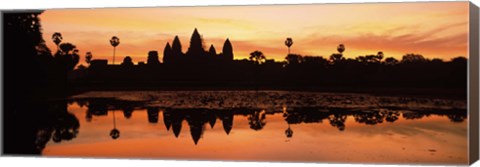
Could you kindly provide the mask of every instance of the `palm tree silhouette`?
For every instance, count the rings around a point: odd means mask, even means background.
[[[339,44],[338,48],[337,46],[337,51],[341,54],[343,54],[344,50],[345,52],[345,48],[344,44]]]
[[[113,36],[110,41],[111,45],[114,47],[113,56],[113,64],[115,64],[115,49],[119,44],[120,42],[118,37],[114,36]]]
[[[59,45],[63,39],[62,35],[60,34],[62,33],[56,32],[52,35],[52,39],[54,43],[55,43],[57,47],[57,52],[59,49]]]
[[[86,57],[85,55],[86,61],[85,59],[86,63],[90,64],[91,60],[93,56],[91,52],[86,52]]]
[[[381,51],[379,51],[376,56],[377,59],[380,60],[384,58],[384,53]]]
[[[335,63],[337,63],[343,60],[344,59],[343,56],[343,52],[345,51],[345,47],[344,44],[339,44],[337,47],[337,49],[338,53],[334,53],[330,56],[330,60]]]
[[[285,44],[288,48],[288,54],[290,54],[290,48],[293,44],[293,42],[292,38],[287,38],[285,42]]]

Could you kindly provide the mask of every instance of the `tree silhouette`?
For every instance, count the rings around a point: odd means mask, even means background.
[[[423,63],[427,61],[423,56],[419,54],[410,53],[405,55],[402,58],[401,63],[410,63],[408,64],[417,63]]]
[[[156,51],[149,51],[148,55],[147,64],[150,65],[158,65],[160,64],[158,56],[158,52]]]
[[[223,47],[222,52],[224,59],[229,60],[233,60],[234,57],[233,52],[233,48],[231,43],[228,37],[224,43]]]
[[[437,58],[433,58],[431,61],[431,63],[437,64],[441,64],[445,62],[441,59]]]
[[[82,64],[81,64],[77,66],[78,71],[79,70],[84,70],[88,68]]]
[[[57,64],[60,69],[58,69],[64,72],[62,75],[62,76],[66,77],[66,72],[71,71],[72,71],[79,61],[80,56],[78,54],[78,49],[76,49],[76,46],[70,43],[63,43],[59,45],[60,51],[55,54],[55,59]]]
[[[452,63],[457,64],[466,64],[467,63],[467,59],[464,57],[454,57],[456,58],[452,58],[451,61]]]
[[[93,56],[91,52],[86,52],[86,54],[85,59],[86,63],[90,64],[91,62],[91,60]]]
[[[342,60],[343,56],[343,55],[338,53],[334,53],[330,56],[330,60],[333,62],[338,62]]]
[[[384,112],[385,114],[385,120],[388,122],[396,122],[394,121],[398,120],[398,118],[400,115],[400,113],[395,111],[386,111]]]
[[[415,112],[403,112],[402,115],[402,117],[408,120],[420,119],[426,116],[426,115],[421,113]]]
[[[63,55],[64,54],[69,54],[75,50],[76,48],[76,46],[70,43],[61,43],[59,47]]]
[[[307,66],[312,66],[318,68],[325,68],[329,63],[330,62],[326,59],[320,56],[303,56],[302,58],[303,64]],[[299,56],[301,56],[300,54]]]
[[[265,55],[260,51],[256,50],[256,51],[250,53],[250,57],[249,58],[251,62],[252,60],[255,64],[259,65],[264,63],[266,59]]]
[[[336,127],[339,129],[337,130],[344,131],[345,129],[345,122],[347,118],[347,115],[342,114],[338,114],[334,113],[336,114],[330,115],[328,119],[329,119],[330,125],[334,126],[332,127]]]
[[[362,64],[370,65],[371,64],[379,64],[383,58],[383,53],[379,52],[379,54],[375,55],[370,55],[360,56],[355,59],[357,61]]]
[[[59,45],[63,39],[62,35],[60,34],[62,33],[56,32],[52,35],[52,41],[56,44],[57,48],[57,52],[59,49]]]
[[[380,61],[379,62],[384,58],[384,53],[381,51],[379,51],[376,56],[376,59]]]
[[[354,114],[354,118],[356,122],[361,123],[363,123],[369,125],[374,125],[378,124],[383,123],[385,117],[385,113],[377,111],[369,111],[365,112],[361,112]]]
[[[295,54],[288,54],[286,58],[285,56],[285,59],[288,65],[297,65],[303,62],[303,57],[301,55]]]
[[[385,64],[391,66],[396,65],[398,62],[398,60],[392,57],[389,57],[385,59]]]
[[[55,143],[59,143],[63,140],[70,140],[76,137],[79,131],[78,130],[80,125],[78,120],[73,114],[66,112],[64,113],[63,113],[61,117],[59,117],[55,123],[54,128],[52,139]]]
[[[120,65],[125,66],[129,67],[134,65],[132,61],[132,58],[130,56],[126,56],[123,60],[122,64]]]
[[[290,48],[293,44],[293,42],[292,38],[288,38],[285,40],[285,44],[288,48],[288,55],[290,55]]]
[[[116,48],[120,43],[120,41],[118,37],[114,36],[110,39],[110,44],[114,47],[113,54],[113,64],[115,64],[115,54]]]
[[[263,111],[256,111],[249,115],[248,117],[248,121],[251,129],[255,130],[256,131],[263,129],[263,128],[266,124],[265,120],[266,116],[265,110],[261,110]]]

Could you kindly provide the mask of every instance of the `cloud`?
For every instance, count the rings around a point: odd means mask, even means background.
[[[412,52],[422,54],[427,57],[431,57],[447,58],[457,56],[467,56],[468,34],[467,30],[458,32],[454,30],[460,27],[466,27],[467,23],[465,22],[459,22],[435,28],[421,32],[415,30],[419,27],[400,27],[389,30],[382,34],[367,33],[345,36],[347,35],[323,35],[315,34],[304,40],[303,46],[296,46],[301,50],[306,50],[317,45],[319,49],[326,49],[334,52],[337,44],[342,43],[346,45],[347,49],[345,54],[350,54],[347,52],[355,49],[356,53],[369,54],[368,51],[383,51],[387,54],[392,52],[394,57],[401,57],[401,54]],[[404,33],[400,34],[391,32],[401,31],[399,30],[404,29],[408,32],[415,32],[413,33]],[[325,51],[319,51],[319,53],[329,54]],[[359,55],[351,55],[350,56],[355,57]]]

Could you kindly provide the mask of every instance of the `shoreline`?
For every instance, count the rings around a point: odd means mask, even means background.
[[[183,86],[159,86],[131,87],[116,87],[71,87],[70,92],[71,96],[93,91],[97,91],[101,92],[108,91],[287,91],[304,92],[327,93],[336,93],[343,94],[345,93],[366,94],[378,96],[391,96],[395,97],[402,96],[409,97],[411,96],[416,97],[448,99],[454,99],[467,100],[467,88],[390,88],[386,87],[380,88],[338,87],[266,87],[243,87],[221,86],[217,87],[207,86],[189,86],[191,87]]]

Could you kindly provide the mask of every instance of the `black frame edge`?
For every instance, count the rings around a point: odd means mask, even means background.
[[[479,158],[479,10],[477,6],[471,2],[469,4],[469,66],[468,70],[469,70],[468,82],[469,86],[469,95],[468,99],[469,101],[468,105],[469,111],[469,143],[469,163],[470,165],[476,162]]]

